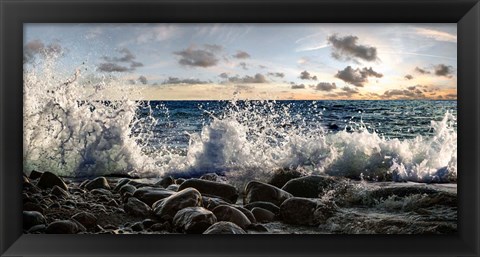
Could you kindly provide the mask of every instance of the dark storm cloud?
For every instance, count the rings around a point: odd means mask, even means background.
[[[296,84],[293,82],[289,83],[291,84],[291,89],[303,89],[307,87],[303,84]]]
[[[316,85],[315,90],[324,91],[328,92],[332,91],[332,90],[337,88],[336,84],[335,83],[321,82]]]
[[[270,72],[266,74],[269,76],[271,76],[280,78],[284,78],[285,74],[281,72]]]
[[[136,70],[136,68],[143,66],[143,63],[136,61],[136,57],[128,48],[123,48],[116,51],[121,55],[112,57],[104,56],[102,58],[105,62],[99,64],[97,68],[99,71],[108,72],[130,72]]]
[[[409,88],[408,90],[403,89],[386,90],[388,91],[384,92],[383,97],[387,98],[406,99],[415,99],[424,98],[426,97],[424,93],[419,89],[413,89],[413,90]]]
[[[357,43],[359,37],[351,35],[343,37],[339,37],[336,35],[331,35],[327,40],[332,46],[332,55],[335,59],[344,61],[348,60],[352,60],[356,61],[359,59],[366,61],[376,61],[378,58],[377,53],[377,49],[374,47],[363,45]]]
[[[414,77],[412,75],[408,74],[403,77],[408,80],[412,80]]]
[[[311,76],[311,75],[308,71],[304,70],[306,71],[301,72],[299,78],[305,80],[317,80],[317,77],[315,76]]]
[[[194,47],[190,47],[181,51],[174,52],[174,54],[180,56],[180,58],[178,61],[180,65],[185,66],[196,67],[200,67],[204,68],[214,66],[219,62],[219,58],[217,57],[217,53],[223,49],[221,46],[215,45],[204,45],[204,49],[195,49]]]
[[[427,70],[419,67],[415,67],[415,72],[422,74],[429,74],[432,73]]]
[[[23,58],[24,63],[30,62],[30,61],[34,59],[36,55],[39,55],[43,57],[47,57],[51,56],[60,55],[64,53],[64,50],[62,46],[57,42],[53,42],[47,45],[44,44],[41,40],[37,39],[36,39],[25,44],[24,49],[24,54]]]
[[[439,64],[434,67],[434,71],[435,75],[440,76],[444,76],[449,78],[452,77],[453,69],[453,67],[448,65],[443,64]]]
[[[198,79],[182,79],[175,77],[170,77],[161,84],[206,84],[211,83],[208,81],[202,81]]]
[[[238,52],[234,55],[231,56],[238,59],[245,59],[250,58],[250,56],[247,52],[243,51],[236,51]]]
[[[239,66],[243,68],[241,69],[248,70],[247,65],[245,62],[241,62],[240,61]]]
[[[380,78],[384,75],[375,71],[371,68],[372,67],[368,68],[365,67],[361,69],[357,68],[358,69],[354,69],[350,66],[347,66],[344,70],[338,71],[336,75],[334,76],[344,81],[349,84],[351,84],[358,87],[363,87],[365,83],[367,83],[369,77],[373,77]]]
[[[148,84],[148,81],[146,77],[142,75],[138,78],[138,81],[144,85]]]

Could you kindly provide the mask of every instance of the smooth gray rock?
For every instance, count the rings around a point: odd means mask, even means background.
[[[205,180],[199,179],[190,179],[183,182],[179,187],[179,191],[189,187],[197,189],[201,193],[206,195],[211,196],[219,197],[231,203],[235,203],[238,198],[239,193],[237,189],[233,186],[223,183]]]
[[[291,224],[302,225],[308,225],[315,226],[325,222],[329,218],[334,215],[336,209],[334,205],[329,205],[322,203],[317,199],[294,197],[285,201],[280,207],[280,215],[282,219],[285,223]]]
[[[35,211],[23,211],[23,229],[26,230],[30,229],[32,227],[37,225],[46,224],[46,220],[44,216],[39,212]]]
[[[133,197],[135,197],[140,200],[144,202],[148,205],[151,206],[156,202],[159,200],[166,198],[174,194],[175,192],[161,188],[143,187],[142,188],[136,189],[133,194]]]
[[[62,220],[58,221],[55,221],[49,224],[46,229],[45,232],[48,234],[75,234],[79,232],[80,231],[78,225],[74,222],[70,220]]]
[[[221,205],[216,207],[213,211],[214,215],[216,216],[218,221],[228,221],[234,223],[239,226],[239,227],[244,228],[248,227],[251,223],[251,222],[245,214],[244,214],[239,210],[231,206],[225,205]]]
[[[124,208],[125,212],[131,215],[141,217],[146,217],[150,215],[152,210],[151,209],[148,205],[138,199],[134,197],[130,197],[124,205]]]
[[[94,215],[90,213],[86,212],[81,212],[72,216],[72,220],[76,220],[86,228],[89,229],[94,228],[97,224],[97,217]]]
[[[186,188],[166,198],[160,200],[154,203],[153,206],[155,214],[160,218],[166,220],[172,220],[178,211],[184,208],[189,207],[200,207],[202,204],[202,197],[199,191],[193,188]]]
[[[326,176],[319,176],[313,175],[311,176],[307,176],[294,179],[287,182],[282,188],[284,190],[290,193],[295,197],[316,198],[320,197],[329,190],[333,189],[335,182],[336,184],[336,179]]]
[[[251,211],[257,221],[258,222],[262,223],[266,223],[274,221],[275,217],[275,215],[274,213],[270,211],[259,207],[255,207]]]
[[[44,172],[41,176],[37,184],[38,187],[44,189],[52,188],[56,185],[60,187],[62,189],[68,191],[68,188],[66,184],[61,178],[54,174],[50,172]]]
[[[173,219],[173,223],[176,228],[181,232],[201,234],[208,228],[217,221],[216,216],[210,211],[202,207],[187,207],[177,212]]]
[[[281,189],[271,185],[264,183],[256,181],[252,181],[247,184],[245,189],[245,193],[244,204],[248,204],[253,202],[262,201],[269,202],[279,206],[287,199],[293,197],[291,194]]]
[[[88,190],[99,189],[105,189],[109,190],[111,189],[106,178],[104,177],[98,177],[94,179],[85,184],[85,188]]]
[[[214,224],[207,229],[203,234],[246,234],[246,233],[242,228],[231,222],[223,221],[221,221]]]

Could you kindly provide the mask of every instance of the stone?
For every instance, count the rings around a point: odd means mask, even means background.
[[[221,205],[216,207],[213,211],[214,215],[216,216],[218,221],[228,221],[233,223],[237,225],[242,228],[245,228],[251,224],[251,222],[245,214],[244,214],[239,210],[231,206],[225,205]]]
[[[302,173],[296,170],[289,169],[283,168],[285,169],[280,169],[276,170],[268,182],[268,184],[270,184],[279,188],[281,188],[289,181],[293,179],[298,178],[302,176]]]
[[[177,190],[178,192],[179,187],[180,186],[176,184],[172,184],[170,185],[165,189],[176,192]]]
[[[66,184],[61,178],[54,174],[50,172],[44,172],[41,176],[37,184],[38,187],[42,189],[45,189],[52,188],[56,185],[60,187],[62,189],[67,191],[68,189],[67,185]]]
[[[175,184],[180,185],[186,180],[183,178],[178,178],[176,179],[175,180]]]
[[[43,175],[43,172],[35,171],[37,170],[32,170],[29,176],[29,179],[34,180],[38,179],[39,178]]]
[[[252,230],[258,232],[268,232],[268,230],[264,225],[260,224],[251,224],[248,228],[248,230]]]
[[[200,179],[205,180],[216,182],[225,182],[226,178],[218,175],[219,174],[213,173],[206,173],[201,176]]]
[[[94,179],[85,184],[85,188],[88,190],[99,189],[105,189],[109,190],[111,189],[106,178],[104,177],[98,177]]]
[[[216,216],[210,211],[202,207],[187,207],[177,212],[173,219],[173,224],[177,229],[177,230],[181,232],[201,234],[208,228],[217,221]]]
[[[46,225],[44,224],[38,224],[40,225],[36,225],[30,228],[27,232],[30,233],[44,233],[46,228]]]
[[[266,223],[274,221],[275,217],[275,214],[268,210],[258,207],[254,207],[251,211],[257,221],[258,222],[262,223]]]
[[[255,217],[251,211],[241,206],[235,205],[233,205],[231,206],[237,209],[243,213],[250,221],[251,223],[255,223],[257,222],[255,218]]]
[[[325,222],[329,218],[335,213],[335,206],[322,203],[319,200],[307,198],[294,197],[285,201],[280,207],[280,215],[282,219],[285,223],[299,225],[306,225],[315,226]]]
[[[118,181],[115,186],[113,190],[114,192],[118,192],[122,186],[127,185],[131,180],[127,178],[123,178],[119,180]]]
[[[102,195],[105,196],[112,197],[113,195],[114,194],[110,191],[106,189],[102,189],[99,188],[95,189],[94,189],[89,192],[93,195],[102,196]]]
[[[137,222],[135,223],[131,226],[131,228],[132,230],[137,232],[140,231],[144,230],[144,227],[142,222]]]
[[[69,193],[63,189],[56,185],[55,185],[52,190],[51,193],[56,196],[58,197],[67,198],[69,195]]]
[[[44,216],[39,212],[35,211],[23,211],[23,229],[26,230],[27,230],[34,226],[42,224],[46,224],[46,220]]]
[[[81,212],[72,216],[72,220],[76,220],[86,228],[89,229],[95,228],[97,224],[97,217],[94,215],[90,213],[86,212]]]
[[[214,224],[207,229],[203,234],[246,234],[246,233],[242,228],[231,222],[223,221],[221,221]]]
[[[40,205],[36,203],[31,202],[27,202],[23,204],[23,210],[26,211],[34,211],[38,212],[42,214],[44,214],[44,208]]]
[[[148,205],[151,206],[156,202],[159,200],[166,198],[174,194],[175,192],[167,190],[162,188],[142,187],[143,188],[136,189],[133,194],[133,198],[134,197],[144,202]]]
[[[124,205],[123,208],[125,212],[131,215],[141,217],[145,217],[149,216],[151,212],[151,208],[146,204],[138,199],[134,197],[130,197]]]
[[[160,180],[157,183],[153,184],[156,186],[160,186],[164,188],[166,188],[171,185],[175,183],[175,181],[173,177],[169,176],[165,177]]]
[[[74,222],[70,220],[62,220],[58,221],[55,221],[49,224],[46,229],[45,232],[48,234],[75,234],[79,232],[79,229],[78,225]]]
[[[154,224],[156,223],[151,219],[146,219],[142,221],[143,226],[145,229],[149,228]]]
[[[182,209],[188,207],[200,207],[202,203],[202,197],[199,191],[193,188],[186,188],[166,198],[162,199],[158,201],[153,204],[154,211],[157,216],[162,219],[171,221],[174,217],[177,212]]]
[[[127,192],[132,194],[133,196],[133,194],[137,188],[135,186],[128,184],[124,185],[118,190],[118,191],[121,196],[124,196]]]
[[[333,178],[325,176],[319,176],[314,175],[308,176],[293,179],[287,182],[282,188],[284,190],[290,193],[294,196],[298,197],[313,198],[318,198],[320,197],[329,190],[333,189],[333,187],[336,182],[337,181]]]
[[[114,199],[110,199],[107,204],[107,206],[117,207],[119,206],[118,202]]]
[[[223,183],[215,182],[206,180],[196,179],[189,179],[184,182],[180,185],[179,190],[182,190],[189,187],[197,189],[200,193],[205,194],[208,196],[214,196],[219,197],[231,203],[235,203],[237,199],[239,194],[237,189],[233,186]]]
[[[211,211],[216,207],[220,205],[228,205],[229,203],[219,198],[212,197],[202,196],[202,206],[207,209]]]
[[[256,201],[258,202],[252,202],[244,206],[246,209],[251,210],[256,207],[259,207],[270,211],[276,215],[278,215],[280,212],[280,208],[276,205],[272,203],[268,202]]]
[[[162,223],[157,223],[153,224],[150,228],[151,231],[167,231],[171,230],[170,222],[166,221]]]
[[[252,202],[263,201],[272,203],[279,206],[287,199],[293,197],[291,194],[281,189],[271,185],[264,183],[256,181],[252,181],[247,184],[245,191],[244,204],[248,204]]]

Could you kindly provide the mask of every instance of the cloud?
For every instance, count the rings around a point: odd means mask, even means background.
[[[161,84],[205,84],[212,83],[209,81],[202,81],[198,79],[182,79],[175,77],[170,77]]]
[[[220,61],[216,55],[217,51],[221,51],[222,47],[217,45],[204,45],[204,49],[195,49],[193,46],[181,51],[175,52],[173,53],[181,57],[178,61],[180,65],[185,66],[196,67],[200,67],[204,68],[214,66]]]
[[[366,61],[374,61],[378,60],[377,49],[374,47],[362,45],[357,44],[358,37],[352,35],[343,37],[339,37],[335,34],[329,37],[328,37],[327,41],[333,46],[332,51],[332,57],[338,60],[345,61],[350,60],[357,61],[360,59]]]
[[[414,71],[421,74],[429,74],[432,73],[427,70],[419,67],[415,67]]]
[[[315,76],[311,76],[311,74],[307,71],[306,70],[302,72],[301,73],[299,78],[305,80],[317,80],[317,77]]]
[[[271,76],[280,78],[284,78],[285,74],[281,72],[270,72],[266,74],[269,76]]]
[[[245,62],[241,62],[240,61],[239,66],[243,68],[241,69],[248,70],[247,65]]]
[[[358,69],[354,69],[350,66],[347,66],[344,70],[338,71],[336,75],[334,76],[340,79],[349,84],[351,84],[357,87],[363,87],[366,82],[367,84],[369,76],[370,77],[374,77],[379,78],[383,77],[383,74],[374,71],[371,67],[369,68],[365,67],[361,69],[357,68]]]
[[[250,56],[247,52],[243,51],[236,51],[238,52],[234,55],[231,56],[238,59],[245,59],[250,58]]]
[[[224,72],[224,73],[219,74],[219,77],[224,79],[228,79],[229,75],[228,74]]]
[[[291,84],[291,89],[303,89],[307,87],[303,84],[296,84],[293,82],[289,83]]]
[[[149,25],[147,26],[141,30],[140,30],[139,34],[135,40],[138,43],[159,42],[164,41],[171,38],[176,34],[176,30],[174,26],[167,24],[163,24],[159,25],[151,26]]]
[[[385,91],[383,95],[381,95],[385,98],[392,99],[417,99],[426,98],[425,94],[420,90],[421,89],[409,87],[408,90],[404,89],[397,89],[389,90]]]
[[[453,69],[453,67],[448,65],[443,64],[439,64],[434,67],[434,71],[435,75],[440,76],[444,76],[450,78],[452,77]]]
[[[412,80],[414,77],[412,75],[408,74],[403,77],[408,80]]]
[[[233,83],[268,83],[268,81],[264,75],[259,73],[258,73],[253,76],[251,76],[247,75],[243,77],[239,77],[238,75],[234,76],[229,76],[225,79],[228,79],[222,83],[228,82]],[[223,73],[220,75],[224,75]]]
[[[332,90],[337,88],[336,84],[335,83],[321,82],[316,85],[315,90],[324,91],[328,92],[332,91]]]
[[[138,81],[144,85],[148,84],[148,81],[146,77],[142,75],[138,78]]]
[[[425,37],[437,40],[437,41],[452,42],[456,43],[457,41],[457,35],[452,34],[445,32],[431,29],[421,28],[417,28],[415,29],[417,34]]]
[[[135,61],[136,57],[128,48],[123,48],[116,51],[122,55],[113,57],[103,56],[102,58],[105,62],[99,64],[97,68],[99,71],[108,72],[130,72],[136,70],[136,68],[143,66],[143,63]]]
[[[35,56],[39,55],[45,58],[50,57],[59,56],[63,54],[64,52],[64,48],[57,42],[53,42],[47,45],[44,44],[41,40],[37,39],[36,39],[25,44],[24,49],[24,54],[23,59],[24,63],[26,63],[32,61],[35,57]]]

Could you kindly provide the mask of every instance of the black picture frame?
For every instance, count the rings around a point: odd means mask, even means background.
[[[0,144],[1,167],[0,172],[0,256],[7,256],[480,256],[479,223],[479,186],[480,76],[480,4],[478,0],[389,0],[385,1],[371,0],[301,0],[297,1],[265,0],[261,1],[215,0],[106,1],[80,0],[61,1],[55,0],[22,1],[0,0],[1,33],[0,114],[1,133]],[[191,235],[38,235],[22,234],[22,206],[21,193],[22,149],[23,23],[54,23],[103,23],[198,22],[312,23],[458,23],[458,195],[459,199],[458,218],[458,234],[452,235],[263,235],[230,236],[220,235],[199,236]]]

